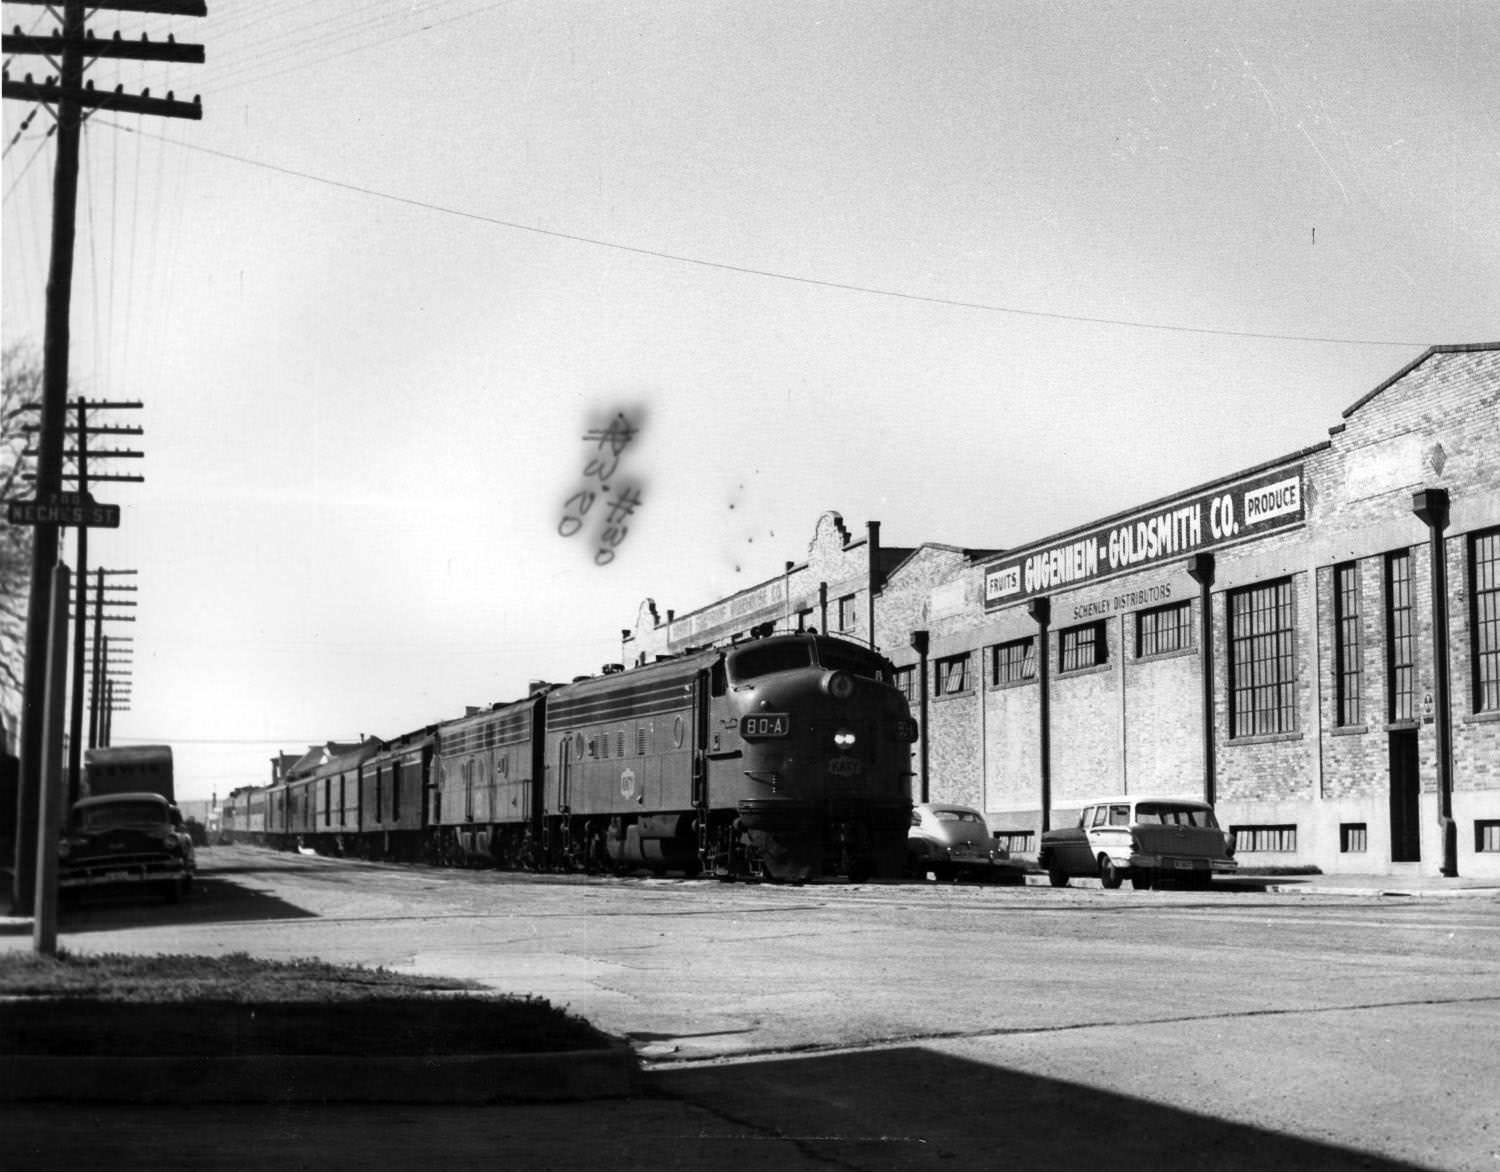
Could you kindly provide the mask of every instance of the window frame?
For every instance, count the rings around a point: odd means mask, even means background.
[[[1058,669],[1060,674],[1077,673],[1108,665],[1108,633],[1105,618],[1061,629],[1058,634]],[[1085,662],[1078,658],[1087,648],[1093,656]],[[1086,631],[1091,635],[1086,641],[1082,637]]]
[[[1415,599],[1412,559],[1410,548],[1388,552],[1384,558],[1387,721],[1394,723],[1417,720]]]
[[[1185,599],[1136,611],[1135,616],[1135,655],[1137,659],[1145,659],[1191,651],[1194,647],[1191,599]],[[1162,625],[1156,621],[1169,616],[1174,620],[1167,625]],[[1156,645],[1148,648],[1148,639]],[[1170,639],[1162,637],[1170,633]]]
[[[989,685],[995,687],[1033,682],[1038,678],[1037,647],[1037,636],[1027,636],[991,645],[989,649]],[[1014,654],[1018,649],[1020,654],[1018,659]]]
[[[1350,561],[1334,565],[1332,576],[1334,687],[1335,726],[1344,728],[1357,727],[1363,723],[1362,687],[1363,683],[1363,649],[1361,635],[1361,574],[1359,561]]]
[[[1252,584],[1229,592],[1226,597],[1229,734],[1231,740],[1292,734],[1298,731],[1296,595],[1294,579],[1289,576]]]
[[[934,659],[932,678],[934,699],[939,699],[968,694],[973,691],[972,652],[964,652]],[[947,686],[953,675],[951,668],[959,668],[957,674],[960,684],[957,688]]]
[[[1469,621],[1471,646],[1471,703],[1474,713],[1500,713],[1500,528],[1492,528],[1469,535],[1468,550]]]

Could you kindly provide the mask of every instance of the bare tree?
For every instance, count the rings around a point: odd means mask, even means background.
[[[8,729],[17,729],[23,685],[26,618],[31,570],[32,528],[24,525],[12,525],[0,515],[0,712]],[[12,343],[3,349],[3,388],[0,392],[0,504],[29,495],[32,488],[24,476],[34,462],[24,454],[27,437],[23,425],[41,418],[33,408],[42,401],[43,363],[33,348],[24,343]]]

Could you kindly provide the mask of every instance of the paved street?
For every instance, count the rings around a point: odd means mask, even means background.
[[[1003,1166],[1050,1159],[1055,1166],[1391,1166],[1492,1170],[1500,1165],[1500,1111],[1493,1039],[1500,1024],[1500,905],[1491,893],[1450,900],[1269,893],[1243,883],[1208,892],[902,885],[780,887],[592,877],[552,878],[394,867],[221,847],[204,851],[201,891],[184,907],[93,904],[63,923],[62,946],[75,951],[247,952],[281,958],[305,956],[472,977],[500,991],[540,994],[633,1041],[651,1067],[651,1091],[748,1132],[856,1167]],[[0,946],[23,949],[29,940],[12,934]]]

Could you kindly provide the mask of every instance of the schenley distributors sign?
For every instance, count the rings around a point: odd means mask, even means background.
[[[1053,545],[995,562],[987,568],[985,578],[985,607],[992,611],[1035,595],[1066,587],[1082,585],[1123,572],[1171,560],[1302,523],[1305,517],[1302,484],[1303,466],[1299,464],[1245,482],[1136,515],[1113,526],[1103,526]]]

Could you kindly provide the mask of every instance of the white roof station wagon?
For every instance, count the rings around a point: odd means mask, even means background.
[[[1054,887],[1066,886],[1072,878],[1098,876],[1106,888],[1118,888],[1127,876],[1136,888],[1144,890],[1162,882],[1178,881],[1193,886],[1207,886],[1215,872],[1235,872],[1233,835],[1221,829],[1211,806],[1201,801],[1172,797],[1148,796],[1121,796],[1093,802],[1083,808],[1076,826],[1045,832],[1037,860]]]

